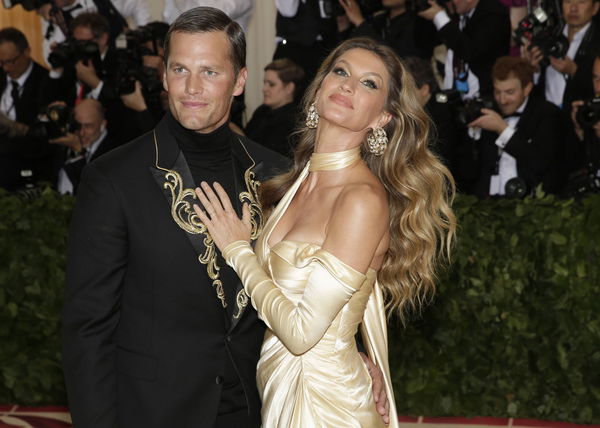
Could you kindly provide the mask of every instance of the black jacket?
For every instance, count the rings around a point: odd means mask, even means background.
[[[453,50],[454,54],[465,61],[474,75],[479,79],[481,95],[490,95],[493,91],[491,75],[491,70],[497,58],[509,54],[511,26],[507,8],[496,0],[480,0],[472,16],[467,22],[463,30],[459,30],[459,19],[453,19],[439,30],[439,34],[443,42],[448,48]]]
[[[592,80],[592,71],[595,58],[595,50],[599,49],[600,43],[600,28],[597,23],[592,22],[585,35],[576,53],[574,61],[578,67],[574,76],[566,78],[566,85],[563,97],[562,108],[569,114],[571,110],[571,103],[576,100],[581,100],[591,98],[594,94],[594,90]],[[546,83],[545,74],[545,70],[549,65],[541,69],[540,79],[537,86],[543,97]]]
[[[373,16],[372,20],[366,20],[352,31],[352,37],[370,37],[380,41],[388,45],[394,49],[399,57],[408,57],[413,56],[420,57],[429,61],[433,54],[433,50],[435,46],[441,43],[438,36],[434,25],[429,21],[418,16],[413,11],[405,11],[407,12],[393,18],[389,18],[389,13],[382,13]]]
[[[48,144],[45,140],[31,137],[24,137],[12,138],[2,137],[0,143],[0,186],[12,190],[20,185],[20,169],[32,169],[35,179],[46,179],[51,180],[53,159],[55,151],[55,147]],[[38,115],[48,103],[44,89],[49,83],[48,71],[34,61],[31,73],[24,84],[22,93],[15,107],[16,113],[16,121],[29,125],[33,124],[36,120]],[[0,95],[4,92],[7,83],[6,74],[0,68]]]
[[[230,319],[222,306],[205,265],[198,260],[201,255],[225,269],[229,269],[209,244],[191,209],[194,182],[185,160],[164,119],[149,133],[130,143],[115,149],[91,163],[84,169],[70,231],[65,302],[63,314],[63,362],[70,408],[75,426],[80,428],[99,427],[146,428],[183,427],[213,427],[223,388],[223,376],[230,357],[242,385],[252,427],[260,425],[260,406],[255,377],[264,327],[246,298],[240,293],[242,283],[223,281],[225,295],[236,295],[238,304]],[[256,181],[273,173],[282,160],[279,155],[242,137],[236,137],[232,147],[235,188],[240,197],[255,198]],[[237,196],[231,200],[240,215],[242,203]]]
[[[542,182],[545,192],[556,192],[561,186],[565,178],[559,166],[565,131],[562,113],[555,105],[538,97],[530,96],[525,109],[517,125],[517,129],[503,150],[516,159],[518,177],[524,180],[529,191],[533,191]],[[489,196],[490,179],[496,167],[496,163],[499,158],[498,147],[495,142],[498,136],[495,132],[484,131],[479,142],[480,148],[480,162],[481,170],[476,192],[479,197]]]
[[[253,114],[245,129],[246,135],[251,139],[270,149],[286,156],[291,157],[292,153],[292,146],[290,136],[294,130],[297,120],[299,116],[299,112],[295,103],[290,103],[274,110],[265,105],[259,106]]]

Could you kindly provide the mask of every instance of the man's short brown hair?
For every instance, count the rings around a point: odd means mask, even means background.
[[[503,56],[498,59],[495,63],[492,70],[492,81],[503,81],[512,78],[517,78],[521,83],[522,87],[524,87],[528,84],[533,82],[534,69],[528,61],[524,58],[519,57]]]

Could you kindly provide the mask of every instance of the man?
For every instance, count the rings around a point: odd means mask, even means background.
[[[263,219],[257,197],[258,181],[286,165],[283,157],[235,134],[227,126],[233,97],[243,91],[247,73],[245,66],[245,37],[240,27],[218,9],[202,7],[186,11],[173,23],[166,38],[164,86],[169,96],[169,111],[153,131],[89,164],[84,171],[72,222],[68,256],[66,297],[63,315],[64,336],[63,357],[68,396],[74,423],[78,428],[95,427],[151,428],[178,427],[260,427],[260,402],[255,382],[256,368],[264,331],[235,273],[225,263],[192,208],[195,187],[202,181],[218,181],[226,190],[240,216],[243,203],[250,203],[253,220],[253,240],[258,235]]]
[[[506,56],[498,59],[492,71],[494,94],[500,113],[490,109],[481,109],[483,115],[468,125],[473,128],[480,128],[484,130],[479,141],[481,171],[475,194],[481,197],[506,195],[509,180],[525,188],[526,193],[530,193],[542,182],[545,192],[556,192],[562,184],[563,177],[558,166],[558,161],[564,136],[564,125],[560,109],[539,97],[530,96],[533,86],[533,69],[526,59]],[[512,192],[519,192],[514,187]]]
[[[600,120],[594,122],[581,124],[577,119],[577,111],[586,103],[582,100],[577,100],[572,103],[571,121],[573,122],[575,133],[570,137],[571,155],[570,159],[573,171],[569,184],[565,190],[570,194],[577,193],[583,190],[593,190],[597,191],[600,187]],[[593,93],[596,98],[600,97],[600,51],[597,51],[594,56],[594,60],[592,72]]]
[[[78,41],[91,41],[97,44],[100,56],[99,62],[95,66],[92,60],[78,60],[73,67],[57,67],[51,70],[50,74],[51,80],[48,97],[55,101],[64,101],[72,108],[83,99],[90,98],[100,101],[105,108],[110,132],[120,145],[142,134],[132,120],[133,112],[125,107],[119,96],[115,74],[119,64],[115,49],[110,42],[108,21],[101,15],[97,13],[85,13],[79,15],[72,21],[70,26],[73,38]]]
[[[91,99],[85,99],[74,108],[74,119],[78,126],[77,131],[49,141],[50,143],[63,145],[65,149],[61,154],[62,160],[58,177],[57,190],[63,194],[75,194],[78,186],[83,169],[88,163],[117,146],[116,142],[111,138],[106,129],[106,122],[102,105],[98,101]]]
[[[492,94],[492,83],[490,77],[492,66],[497,58],[509,53],[511,26],[509,16],[506,8],[496,0],[452,0],[451,4],[455,10],[455,14],[451,17],[435,0],[429,0],[430,8],[418,14],[425,19],[432,20],[442,41],[448,49],[445,64],[444,89],[457,89],[462,93],[464,98],[471,98],[478,95],[485,96]]]
[[[429,61],[433,54],[434,47],[441,43],[436,33],[436,29],[430,21],[416,15],[415,11],[407,9],[407,0],[383,0],[382,4],[385,9],[382,13],[374,14],[371,20],[365,19],[362,13],[358,2],[353,0],[344,0],[339,2],[344,9],[348,19],[355,27],[351,33],[352,37],[369,37],[379,40],[393,48],[400,58],[411,57],[419,57]]]
[[[29,44],[24,34],[16,28],[5,28],[0,30],[0,112],[4,117],[5,125],[10,128],[19,126],[24,132],[13,132],[12,134],[24,134],[27,129],[36,119],[39,112],[45,104],[43,89],[48,83],[48,71],[31,59]],[[53,150],[43,141],[22,135],[11,138],[3,136],[0,143],[0,187],[13,190],[20,186],[20,170],[32,170],[35,179],[46,178],[50,176],[52,154]]]
[[[562,34],[567,37],[569,44],[567,55],[563,58],[549,57],[549,66],[541,67],[540,63],[545,58],[538,46],[526,46],[523,50],[523,56],[527,58],[536,71],[540,73],[540,78],[538,85],[545,95],[545,99],[568,111],[572,101],[585,98],[592,92],[592,86],[589,78],[594,60],[592,49],[596,49],[600,44],[600,28],[593,22],[593,18],[597,13],[600,7],[600,0],[562,0],[562,14],[565,24]]]

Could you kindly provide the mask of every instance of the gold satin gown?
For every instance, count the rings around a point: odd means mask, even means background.
[[[377,411],[372,393],[371,378],[356,348],[355,335],[359,327],[370,358],[379,366],[384,374],[387,395],[390,402],[390,428],[398,427],[387,357],[387,337],[382,295],[376,280],[376,271],[369,269],[366,275],[355,270],[315,244],[303,242],[284,240],[270,248],[268,242],[270,235],[308,173],[311,163],[321,170],[332,164],[334,169],[354,163],[361,155],[356,151],[334,153],[324,161],[314,155],[297,180],[274,210],[257,242],[254,252],[247,242],[238,241],[231,244],[223,251],[224,258],[237,272],[260,317],[268,327],[265,336],[257,369],[257,383],[262,402],[262,426],[267,428],[360,427],[386,427]]]

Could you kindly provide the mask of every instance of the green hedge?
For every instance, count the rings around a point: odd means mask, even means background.
[[[587,423],[600,423],[600,267],[598,260],[600,249],[600,196],[592,195],[580,201],[557,200],[547,196],[524,200],[480,201],[464,196],[458,197],[455,206],[460,226],[453,264],[441,277],[436,300],[404,329],[393,322],[390,328],[390,357],[400,414],[510,416]],[[30,200],[0,193],[0,357],[0,402],[33,405],[66,403],[60,367],[59,321],[64,275],[64,254],[67,226],[74,199],[45,190],[40,197]]]

